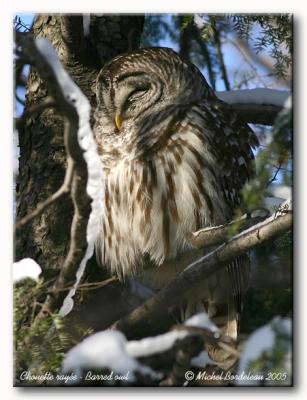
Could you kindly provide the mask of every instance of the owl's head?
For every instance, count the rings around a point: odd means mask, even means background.
[[[105,132],[118,132],[126,126],[140,124],[150,116],[157,115],[175,105],[187,105],[199,101],[210,90],[204,78],[198,69],[193,64],[186,62],[176,53],[172,50],[167,48],[147,48],[118,56],[106,64],[98,75],[96,92],[98,104],[96,115],[96,122],[98,118],[100,126],[104,126]]]

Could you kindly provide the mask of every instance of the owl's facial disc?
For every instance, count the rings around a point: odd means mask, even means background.
[[[120,131],[125,121],[133,118],[134,120],[148,108],[149,108],[156,97],[160,92],[157,88],[157,82],[153,80],[153,77],[143,73],[137,73],[134,75],[117,77],[119,78],[113,82],[113,91],[114,95],[113,99],[114,109],[114,123],[118,131]]]

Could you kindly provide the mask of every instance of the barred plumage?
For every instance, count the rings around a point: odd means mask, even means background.
[[[115,274],[122,277],[137,274],[146,283],[155,288],[162,287],[189,262],[199,257],[201,252],[193,250],[187,240],[188,234],[203,227],[221,224],[229,221],[240,201],[240,191],[253,172],[253,158],[252,147],[258,143],[254,133],[233,114],[229,113],[223,103],[218,100],[195,65],[183,61],[173,50],[162,48],[150,48],[119,56],[107,64],[100,73],[97,82],[98,107],[95,113],[95,134],[105,173],[105,213],[103,217],[101,238],[96,247],[102,264],[108,265]],[[227,330],[230,322],[236,320],[239,312],[243,281],[237,259],[227,269],[199,287],[199,293],[194,292],[187,300],[189,310],[186,315],[202,307],[213,309],[222,304],[228,304],[227,321],[220,324]],[[153,267],[143,271],[145,260],[149,260]],[[236,332],[227,332],[235,336]]]

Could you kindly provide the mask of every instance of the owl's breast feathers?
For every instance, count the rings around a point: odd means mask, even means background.
[[[172,112],[162,113],[159,118],[149,119],[138,127],[130,127],[128,132],[121,134],[125,136],[116,140],[101,136],[101,142],[97,139],[105,174],[105,208],[102,220],[102,234],[96,245],[101,262],[111,267],[112,272],[120,276],[131,275],[141,268],[145,257],[158,266],[191,248],[186,240],[188,234],[202,227],[225,223],[231,218],[234,209],[239,203],[239,192],[252,173],[253,154],[251,148],[256,142],[253,132],[239,121],[236,116],[229,115],[222,109],[222,103],[218,101],[209,106],[206,102],[186,108],[173,106]]]

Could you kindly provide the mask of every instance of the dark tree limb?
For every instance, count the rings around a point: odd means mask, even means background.
[[[184,26],[184,15],[179,15],[178,18],[178,26],[180,34],[179,37],[179,55],[184,59],[188,61],[191,61],[191,48],[193,36],[193,27],[190,23],[186,26]]]
[[[210,84],[214,91],[215,89],[216,91],[216,76],[211,58],[211,56],[206,43],[199,35],[198,29],[197,31],[195,27],[195,31],[194,38],[195,40],[198,45],[200,51],[204,58],[208,72],[209,80],[210,80]]]
[[[239,234],[199,260],[190,265],[181,273],[166,287],[135,310],[112,325],[112,329],[117,329],[125,333],[128,338],[137,336],[141,333],[150,332],[155,321],[163,316],[172,305],[180,303],[184,295],[196,284],[205,279],[222,268],[234,258],[245,253],[253,248],[270,240],[274,237],[291,229],[292,225],[292,212],[288,212],[290,211],[275,215]]]
[[[271,126],[274,125],[277,116],[283,107],[279,106],[260,104],[243,104],[237,103],[239,104],[227,104],[227,107],[232,111],[236,112],[244,122],[249,123],[267,125]]]
[[[235,90],[232,91],[216,92],[216,96],[225,103],[225,107],[232,111],[236,112],[245,123],[251,123],[269,125],[274,125],[277,115],[282,111],[287,100],[291,94],[291,91],[278,90],[263,88],[259,88],[255,89]]]
[[[218,30],[216,29],[214,33],[214,38],[215,46],[217,54],[217,57],[219,61],[219,67],[221,71],[221,74],[225,87],[226,90],[230,90],[230,85],[224,60],[224,56],[223,55],[221,42],[220,38],[220,34]]]

